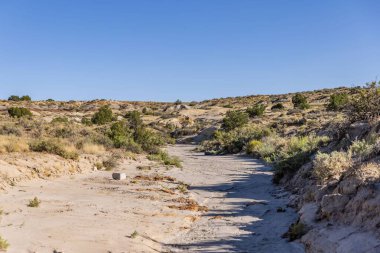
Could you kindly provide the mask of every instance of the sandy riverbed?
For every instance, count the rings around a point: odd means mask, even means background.
[[[296,218],[295,212],[286,206],[288,194],[272,185],[270,168],[266,167],[258,161],[240,156],[207,156],[192,152],[193,146],[178,145],[167,148],[171,154],[179,156],[183,161],[183,169],[158,167],[137,169],[137,163],[122,163],[117,170],[127,172],[128,178],[124,181],[115,181],[111,179],[111,172],[98,171],[50,180],[34,180],[21,183],[9,189],[1,194],[1,207],[4,213],[1,217],[0,235],[11,243],[8,252],[22,253],[27,252],[85,252],[110,252],[114,253],[127,252],[294,252],[303,252],[303,245],[296,243],[289,243],[280,237]],[[27,207],[28,201],[36,196],[42,201],[40,207],[36,208]],[[286,212],[276,212],[279,207],[286,209]],[[191,186],[186,190],[186,184]]]

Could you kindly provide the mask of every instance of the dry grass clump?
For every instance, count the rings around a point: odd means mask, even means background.
[[[367,160],[373,156],[378,150],[379,149],[379,145],[378,141],[374,139],[369,141],[363,140],[358,140],[354,141],[350,147],[348,152],[355,158],[359,161],[363,161]]]
[[[177,180],[174,178],[169,176],[157,175],[147,176],[149,175],[138,175],[133,179],[138,180],[155,181],[163,181],[174,182]]]
[[[9,135],[22,136],[22,129],[18,126],[14,124],[10,123],[6,123],[0,127],[0,135]]]
[[[110,171],[118,166],[121,158],[118,154],[112,154],[108,159],[103,161],[102,163],[102,167],[107,171]]]
[[[69,159],[77,160],[79,157],[77,150],[73,144],[70,144],[64,141],[63,140],[50,138],[51,139],[38,139],[34,141],[29,144],[30,150],[34,151],[35,152],[44,152],[58,155],[64,158]]]
[[[376,163],[371,162],[371,163],[362,164],[359,168],[355,169],[354,174],[354,176],[358,179],[363,182],[378,182],[380,179],[380,165]]]
[[[2,251],[6,251],[10,245],[9,244],[7,241],[8,240],[3,239],[0,235],[0,250]]]
[[[101,154],[105,152],[106,150],[104,146],[99,144],[89,143],[84,143],[81,148],[81,151],[86,154]]]
[[[172,209],[183,210],[194,211],[207,212],[208,210],[209,209],[205,206],[203,206],[199,205],[199,203],[192,199],[186,198],[182,198],[183,197],[179,198],[172,201],[183,204],[181,205],[169,205],[168,207]]]
[[[313,174],[317,177],[317,179],[323,182],[333,177],[338,178],[341,174],[352,166],[352,159],[350,154],[346,152],[341,152],[335,151],[329,154],[321,153],[317,153],[317,154],[313,162],[314,168]]]
[[[39,206],[41,202],[37,197],[34,197],[34,199],[30,200],[27,206],[30,207],[39,207]]]
[[[20,152],[25,152],[29,151],[29,146],[26,139],[24,138],[12,136],[6,136],[0,135],[0,153]]]
[[[289,230],[284,236],[289,238],[289,241],[293,241],[300,238],[307,233],[307,229],[306,225],[301,222],[297,222],[297,223],[292,224],[289,229]]]
[[[170,156],[167,152],[163,151],[160,151],[156,154],[151,154],[146,157],[150,160],[157,161],[158,161],[167,166],[176,166],[174,167],[182,168],[182,163],[180,159],[178,157],[174,156]]]

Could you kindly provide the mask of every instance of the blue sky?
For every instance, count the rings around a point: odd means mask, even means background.
[[[380,76],[380,0],[327,0],[323,1],[301,0],[123,0],[67,0],[63,1],[41,0],[0,1],[0,97],[5,98],[12,94],[29,94],[35,99],[53,98],[58,100],[103,98],[107,99],[173,101],[179,99],[186,101],[241,95],[282,93],[330,87],[360,85]]]

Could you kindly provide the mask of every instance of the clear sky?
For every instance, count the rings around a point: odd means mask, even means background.
[[[35,99],[53,98],[59,100],[79,99],[86,100],[97,98],[124,100],[190,101],[210,98],[254,94],[270,94],[342,86],[361,85],[376,78],[380,73],[380,1],[376,0],[178,0],[20,0],[2,0],[0,4],[0,97],[5,98],[12,94],[20,95],[29,94]]]

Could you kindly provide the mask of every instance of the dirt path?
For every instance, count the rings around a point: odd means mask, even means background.
[[[238,156],[207,156],[192,152],[193,146],[178,145],[167,148],[171,154],[180,156],[184,163],[183,169],[175,168],[168,169],[146,160],[137,161],[127,160],[118,166],[117,170],[125,172],[128,176],[127,180],[117,181],[111,179],[111,172],[98,171],[48,180],[39,179],[20,183],[0,194],[0,208],[3,212],[0,216],[0,235],[11,244],[7,252],[14,253],[27,253],[78,252],[82,253],[163,252],[303,252],[301,244],[286,242],[281,236],[296,218],[294,211],[286,207],[286,193],[272,186],[270,170],[254,160]],[[28,202],[36,196],[42,201],[38,208],[27,207]],[[286,212],[276,212],[278,207],[286,208]],[[208,208],[208,212],[204,212],[204,206]],[[186,184],[191,185],[186,191]]]
[[[191,152],[194,147],[190,146],[176,146],[169,148],[170,153],[181,157],[184,163],[184,171],[191,170],[183,175],[191,186],[190,190],[192,198],[196,199],[199,203],[208,207],[209,211],[187,231],[184,232],[172,242],[174,247],[169,248],[173,251],[178,252],[281,252],[304,252],[302,244],[290,243],[280,237],[286,232],[290,224],[296,220],[297,216],[293,210],[286,207],[288,194],[275,186],[271,182],[271,170],[258,161],[250,158],[235,155],[229,156],[204,156],[203,154]],[[284,208],[286,212],[277,212],[277,208]],[[191,173],[191,177],[185,175]]]

